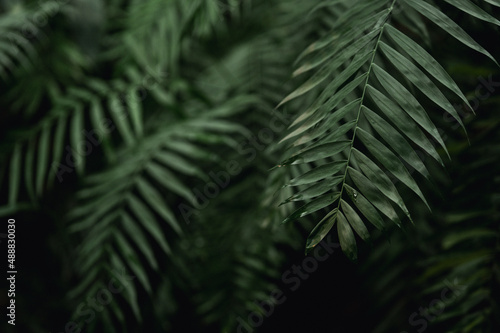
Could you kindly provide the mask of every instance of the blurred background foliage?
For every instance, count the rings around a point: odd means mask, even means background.
[[[477,99],[480,78],[500,82],[498,67],[438,30],[426,28],[426,20],[418,20],[428,36],[422,43],[452,76],[470,101],[477,100],[476,116],[463,117],[469,138],[437,109],[426,109],[442,133],[452,159],[445,161],[446,169],[432,168],[435,185],[424,189],[433,212],[417,201],[407,203],[415,224],[389,228],[384,233],[373,231],[371,244],[358,242],[358,263],[351,262],[338,249],[293,292],[281,275],[304,259],[304,244],[320,213],[282,226],[281,221],[294,210],[294,205],[277,205],[294,193],[279,189],[298,173],[291,168],[270,169],[282,160],[285,146],[278,143],[288,125],[317,97],[314,92],[276,109],[281,100],[306,79],[292,77],[296,59],[310,44],[328,33],[345,10],[333,1],[270,0],[66,0],[38,1],[0,0],[0,216],[17,220],[18,291],[16,295],[18,332],[64,332],[66,323],[76,321],[83,332],[237,332],[240,319],[262,310],[258,305],[277,289],[283,291],[286,299],[255,331],[358,332],[500,332],[500,173],[500,98],[495,90],[485,99]],[[472,18],[443,1],[434,2],[499,60],[499,27]],[[86,311],[92,299],[123,271],[136,278],[91,318]],[[467,287],[438,314],[423,322],[419,311],[438,299],[450,280]],[[473,1],[494,16],[500,18],[496,1]],[[0,304],[6,305],[6,288],[1,286]],[[13,330],[2,320],[2,331]]]

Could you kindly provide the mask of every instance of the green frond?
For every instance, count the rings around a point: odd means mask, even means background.
[[[86,160],[95,150],[99,149],[101,145],[109,160],[113,160],[114,156],[110,149],[115,127],[125,143],[130,146],[135,145],[143,133],[143,114],[140,97],[141,87],[138,82],[117,81],[114,87],[98,80],[94,79],[89,81],[88,88],[69,87],[64,97],[58,99],[51,111],[38,123],[24,133],[12,133],[13,141],[17,143],[10,151],[12,164],[10,168],[12,175],[10,179],[11,197],[8,204],[14,206],[23,180],[31,199],[41,196],[46,188],[52,186],[56,178],[59,183],[70,177],[74,170],[79,174],[84,174]],[[34,160],[38,166],[36,174],[32,167]],[[25,178],[19,176],[24,169]]]
[[[69,331],[68,324],[83,332],[218,332],[282,330],[320,331],[349,329],[378,333],[422,330],[411,320],[423,310],[439,314],[424,324],[438,332],[496,332],[500,326],[499,298],[499,139],[497,62],[500,3],[496,0],[315,0],[79,0],[72,1],[0,0],[0,217],[16,220],[20,271],[29,283],[20,284],[17,293],[18,329],[28,332]],[[457,297],[436,304],[448,282],[466,286]],[[328,308],[313,307],[318,295],[337,300]],[[274,304],[272,319],[266,306],[276,302],[276,290],[289,300],[286,305]],[[289,283],[299,278],[303,289],[296,293]],[[288,279],[300,266],[309,273]],[[55,274],[38,274],[43,268]],[[38,249],[27,257],[25,250]],[[360,313],[367,319],[357,323]]]
[[[190,188],[180,181],[181,177],[199,176],[203,178],[209,178],[196,165],[201,162],[211,162],[213,157],[202,152],[201,145],[232,142],[231,134],[244,132],[244,128],[218,117],[220,109],[216,108],[202,117],[161,127],[155,135],[150,135],[131,147],[124,147],[111,167],[104,171],[86,177],[86,186],[77,194],[78,206],[71,211],[67,218],[72,221],[68,231],[86,235],[79,248],[81,255],[74,263],[82,275],[91,267],[106,266],[106,263],[119,262],[137,277],[138,284],[133,289],[140,287],[152,296],[152,287],[143,258],[154,272],[159,269],[158,259],[155,255],[156,248],[160,248],[164,255],[172,255],[172,242],[183,233],[183,222],[178,219],[177,209],[168,205],[168,198],[174,195],[195,208],[200,204]],[[137,309],[136,296],[130,295],[129,301],[139,321],[141,316]],[[76,286],[81,292],[91,292],[87,286],[96,285],[89,280],[84,280],[86,286]],[[201,151],[200,155],[193,154],[193,149]],[[118,269],[123,266],[118,265],[113,268]]]
[[[441,65],[417,42],[403,32],[401,25],[412,25],[403,19],[399,0],[362,2],[351,4],[332,2],[328,6],[346,6],[330,33],[310,46],[299,58],[301,66],[295,71],[296,75],[315,70],[308,80],[282,100],[280,106],[306,94],[313,94],[315,101],[297,117],[282,140],[291,146],[289,156],[279,166],[307,163],[312,170],[293,180],[287,185],[297,185],[297,193],[286,201],[301,200],[306,203],[285,219],[285,223],[327,207],[330,211],[314,228],[307,243],[307,250],[312,249],[336,223],[342,248],[351,259],[356,259],[356,244],[353,229],[363,241],[369,238],[363,219],[373,222],[379,229],[384,225],[374,207],[398,226],[402,225],[405,215],[411,220],[411,216],[403,198],[401,184],[410,189],[431,209],[419,185],[414,170],[428,181],[432,179],[425,162],[428,155],[443,166],[440,151],[448,152],[442,138],[429,114],[439,109],[448,114],[465,129],[460,116],[448,99],[447,94],[435,81],[447,86],[452,92],[470,107],[467,99]],[[469,47],[484,54],[496,63],[495,59],[462,29],[437,8],[423,1],[405,0],[402,6],[409,6]],[[475,17],[497,24],[493,17],[471,3],[465,1],[449,2]]]

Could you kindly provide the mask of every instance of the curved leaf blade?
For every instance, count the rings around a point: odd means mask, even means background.
[[[356,241],[351,227],[343,214],[339,211],[337,214],[337,230],[339,238],[340,245],[343,251],[347,256],[350,260],[355,261],[357,258],[357,250]]]
[[[47,171],[50,152],[49,146],[50,138],[50,127],[46,125],[43,129],[39,140],[38,151],[38,164],[37,173],[36,180],[37,178],[36,185],[36,192],[39,197],[42,193],[45,179],[45,175]]]
[[[313,248],[323,240],[332,228],[335,223],[337,219],[336,213],[335,212],[332,216],[319,222],[311,232],[308,237],[306,243],[306,253],[313,249]],[[335,211],[336,212],[336,208]]]
[[[373,162],[367,157],[359,151],[357,149],[353,149],[353,154],[361,170],[366,176],[369,180],[373,182],[374,184],[385,196],[398,205],[407,216],[411,216],[404,202],[399,193],[394,185],[382,170]]]
[[[418,11],[425,17],[426,17],[461,42],[471,48],[483,54],[489,58],[498,66],[499,65],[493,56],[464,31],[464,30],[447,16],[443,14],[441,10],[423,1],[411,0],[405,0],[405,2]]]
[[[500,26],[500,21],[495,18],[470,1],[466,0],[445,0],[446,2],[455,7],[470,15],[480,19],[487,22]]]
[[[364,114],[370,122],[371,125],[384,141],[388,143],[391,148],[405,161],[415,169],[427,179],[430,180],[430,175],[427,169],[412,147],[401,134],[382,118],[367,107],[362,108]]]
[[[328,194],[318,198],[304,205],[296,210],[282,222],[284,224],[310,214],[319,210],[326,207],[334,202],[339,198],[340,194],[339,192],[336,193]]]
[[[170,254],[172,253],[170,247],[167,242],[165,238],[162,230],[158,224],[152,213],[146,205],[133,195],[129,195],[127,199],[129,205],[132,212],[133,212],[137,219],[140,219],[142,225],[158,243],[165,253]]]
[[[310,171],[305,173],[298,177],[292,179],[286,186],[296,186],[300,185],[309,184],[325,178],[333,176],[340,172],[347,164],[347,160],[329,163],[315,168]]]
[[[423,194],[413,178],[411,176],[409,172],[404,165],[394,153],[383,144],[367,132],[360,128],[358,128],[357,133],[364,144],[373,156],[378,160],[397,178],[409,188],[417,194],[427,206],[431,210]]]
[[[369,241],[370,239],[370,235],[366,227],[361,219],[357,213],[346,201],[342,200],[341,201],[341,206],[343,210],[343,212],[348,221],[350,225],[361,238],[365,241]]]
[[[403,33],[389,25],[385,28],[391,39],[409,55],[415,61],[419,64],[430,74],[437,80],[452,91],[472,110],[473,109],[469,102],[458,86],[445,69],[423,48]]]
[[[356,206],[371,223],[379,230],[385,230],[385,224],[383,219],[380,215],[377,210],[362,194],[355,190],[347,184],[345,184],[344,187],[349,196]]]
[[[292,144],[296,146],[307,143],[321,136],[329,130],[333,125],[337,123],[356,107],[358,107],[361,100],[360,98],[350,102],[337,110],[325,118],[323,123],[321,123],[319,128],[315,127],[309,130],[307,134],[304,134]],[[281,139],[280,143],[284,141],[286,139]]]
[[[339,184],[343,181],[344,177],[343,175],[341,176],[337,176],[330,179],[326,179],[311,186],[306,189],[295,194],[290,197],[281,203],[280,205],[293,201],[301,201],[313,198],[323,194],[335,188]]]
[[[420,129],[413,119],[396,104],[370,85],[368,85],[367,90],[372,99],[378,107],[389,119],[397,128],[399,128],[404,135],[431,156],[439,163],[443,166],[445,166],[440,156],[437,152],[434,146]]]
[[[285,166],[285,165],[306,163],[315,161],[329,157],[335,156],[351,145],[351,141],[340,141],[336,142],[330,142],[315,146],[297,154],[284,161],[280,166]]]
[[[400,83],[379,66],[374,63],[373,68],[375,75],[384,88],[389,94],[402,108],[407,114],[433,137],[442,147],[449,157],[448,151],[437,129],[423,108],[413,95]]]
[[[83,138],[83,136],[81,132],[84,127],[84,123],[83,110],[80,106],[75,110],[75,114],[72,119],[71,124],[71,130],[70,135],[72,151],[72,155],[75,161],[74,166],[78,174],[82,175],[84,171],[85,163],[85,158],[81,148],[82,143],[86,142]]]
[[[368,200],[382,213],[386,216],[392,221],[399,226],[401,223],[399,218],[391,204],[387,201],[380,191],[363,175],[355,169],[348,167],[348,172],[354,183],[361,193],[365,195]],[[357,191],[353,190],[352,196],[356,204],[358,195]]]
[[[455,118],[460,125],[465,129],[462,121],[456,110],[435,84],[415,65],[394,49],[383,42],[380,42],[380,48],[397,69],[431,100]]]
[[[136,244],[139,249],[143,254],[153,269],[158,269],[158,264],[152,249],[145,235],[141,229],[137,226],[135,221],[126,213],[122,213],[121,216],[122,225],[124,226],[124,230],[129,234]]]
[[[143,178],[139,178],[136,182],[137,188],[140,193],[141,193],[144,200],[163,218],[165,219],[178,234],[182,234],[182,230],[175,217],[175,216],[162,199],[160,193]]]

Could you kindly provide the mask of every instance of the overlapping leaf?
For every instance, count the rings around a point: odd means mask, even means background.
[[[142,132],[142,111],[137,92],[141,87],[133,83],[129,83],[124,90],[113,90],[110,86],[99,81],[95,80],[88,89],[70,88],[68,96],[62,97],[46,117],[26,134],[18,135],[12,139],[18,142],[11,152],[12,159],[16,164],[11,167],[12,173],[16,167],[20,173],[24,169],[24,184],[34,203],[42,195],[47,187],[51,187],[56,179],[59,183],[71,176],[75,172],[80,175],[84,173],[86,159],[93,153],[102,148],[105,153],[109,153],[108,159],[113,159],[112,154],[109,149],[111,135],[116,127],[125,142],[130,145],[136,143]],[[11,198],[7,205],[12,207],[16,205],[17,199],[17,194],[21,188],[21,178],[14,174],[10,179]],[[109,100],[109,109],[105,104]],[[98,92],[91,87],[99,88]],[[35,162],[38,167],[33,169]],[[90,117],[86,116],[90,111]]]
[[[81,245],[78,266],[84,274],[86,269],[99,264],[118,260],[137,277],[138,283],[148,293],[152,296],[152,284],[146,273],[147,269],[142,262],[144,257],[152,269],[158,269],[159,265],[155,247],[159,247],[166,256],[172,253],[170,241],[183,234],[183,221],[178,220],[178,210],[168,205],[166,197],[170,193],[177,196],[194,207],[198,207],[198,201],[191,189],[178,179],[194,175],[203,179],[207,177],[196,166],[197,161],[203,160],[211,162],[211,156],[205,154],[193,155],[193,149],[201,149],[191,141],[193,130],[199,123],[198,119],[165,127],[155,135],[151,135],[137,147],[126,148],[112,167],[100,173],[86,177],[86,187],[78,193],[79,206],[71,211],[67,218],[71,221],[69,230],[80,234],[85,233],[87,238]],[[240,128],[232,123],[221,121],[225,128],[212,128],[215,136],[220,136],[222,142],[225,135],[239,133]],[[134,285],[128,298],[138,321],[142,317],[134,294],[138,286]],[[92,279],[85,279],[76,288],[73,294],[83,291],[88,292],[97,276]],[[115,247],[119,250],[119,254],[108,252]],[[215,120],[208,115],[204,115],[207,122]],[[200,134],[206,129],[201,127]],[[176,146],[175,152],[171,147]]]

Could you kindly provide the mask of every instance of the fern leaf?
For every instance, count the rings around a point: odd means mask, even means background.
[[[305,63],[295,73],[302,73],[320,67],[310,79],[282,100],[279,106],[303,95],[318,91],[316,101],[292,123],[282,142],[292,142],[292,147],[308,144],[278,166],[302,164],[313,166],[311,170],[290,181],[287,185],[298,186],[298,191],[281,204],[304,200],[305,204],[283,221],[290,221],[328,207],[330,211],[313,230],[306,244],[308,250],[319,242],[336,221],[342,249],[352,259],[356,259],[356,247],[352,229],[364,240],[368,239],[369,233],[358,213],[344,198],[346,194],[366,219],[382,230],[384,223],[376,209],[399,226],[402,222],[393,204],[411,220],[410,213],[394,182],[400,182],[410,189],[430,208],[423,193],[407,165],[430,181],[430,174],[413,145],[419,147],[442,165],[442,161],[433,144],[420,129],[426,131],[447,152],[444,142],[420,101],[421,96],[412,93],[414,87],[450,115],[464,128],[461,118],[440,88],[416,64],[422,66],[432,78],[449,87],[456,95],[470,106],[462,92],[446,72],[427,51],[392,25],[391,18],[398,15],[393,0],[386,9],[387,2],[376,1],[369,3],[354,4],[339,21],[335,31],[347,31],[340,37],[334,34],[313,45],[300,56],[299,60]],[[439,10],[423,1],[405,0],[408,5],[425,16],[466,45],[496,60],[455,23]],[[464,0],[452,4],[472,15],[496,24],[489,15]],[[363,30],[347,30],[365,17],[367,5],[373,10]],[[390,64],[398,70],[404,84],[388,73]],[[373,108],[366,96],[370,97],[378,109]],[[378,54],[383,54],[388,61],[384,61]],[[395,49],[405,50],[406,56]],[[385,175],[386,171],[392,174],[392,178]],[[330,177],[342,177],[332,181]]]

